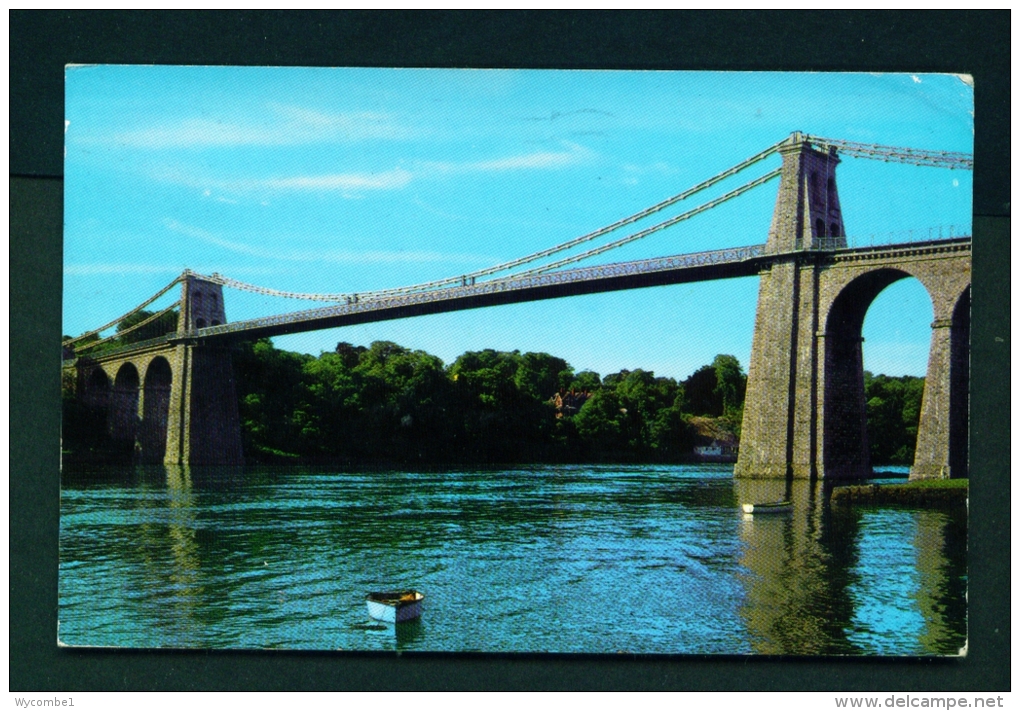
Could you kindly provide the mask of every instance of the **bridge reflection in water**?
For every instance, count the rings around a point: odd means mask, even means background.
[[[792,512],[743,516],[738,530],[744,548],[740,558],[744,596],[740,611],[754,653],[773,655],[945,654],[966,645],[966,510],[830,507],[828,503],[832,482],[782,481],[734,479],[737,501],[791,500]],[[905,652],[901,644],[890,643],[890,635],[913,640],[913,648]]]

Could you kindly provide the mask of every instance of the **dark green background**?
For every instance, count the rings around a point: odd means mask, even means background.
[[[10,690],[563,689],[586,690],[1006,690],[1010,689],[1009,354],[1009,12],[746,12],[594,13],[176,12],[10,12],[10,273],[11,277]],[[62,226],[63,65],[67,63],[127,63],[752,70],[957,72],[973,74],[976,86],[976,144],[972,355],[970,607],[970,652],[964,660],[793,660],[752,658],[403,655],[144,651],[59,649],[56,645],[59,484],[59,362]]]

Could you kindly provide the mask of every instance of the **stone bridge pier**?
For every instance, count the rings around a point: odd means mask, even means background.
[[[932,301],[934,320],[912,478],[967,476],[970,268],[970,240],[847,250],[835,179],[836,153],[816,150],[797,133],[780,149],[783,159],[781,183],[766,249],[777,257],[760,275],[760,287],[736,476],[764,478],[859,478],[871,475],[863,380],[862,327],[869,305],[885,287],[903,278],[914,277],[924,285]]]

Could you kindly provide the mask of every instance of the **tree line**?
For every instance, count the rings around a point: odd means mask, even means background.
[[[251,458],[298,457],[309,460],[504,463],[538,461],[679,461],[690,455],[697,434],[690,420],[697,415],[722,418],[738,429],[747,379],[736,357],[723,354],[682,382],[644,370],[623,370],[603,377],[592,371],[576,372],[564,359],[545,353],[485,350],[465,352],[448,366],[434,355],[382,341],[363,347],[340,342],[335,351],[315,357],[276,349],[268,339],[237,346],[234,358],[245,452]]]

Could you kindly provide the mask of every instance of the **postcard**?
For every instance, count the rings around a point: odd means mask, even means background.
[[[58,643],[74,647],[679,655],[958,656],[967,652],[967,502],[974,86],[967,75],[72,65],[66,67],[63,394]]]

